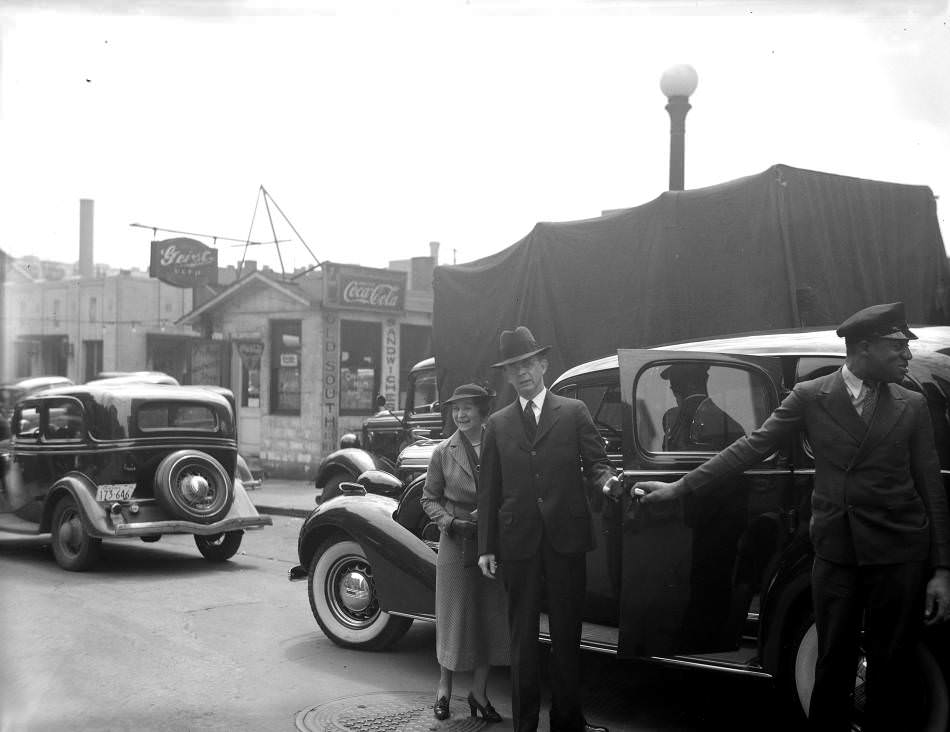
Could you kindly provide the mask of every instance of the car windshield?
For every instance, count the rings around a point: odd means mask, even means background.
[[[415,375],[413,386],[408,405],[415,413],[426,412],[431,412],[434,404],[437,400],[438,396],[435,370],[428,372],[420,372]]]

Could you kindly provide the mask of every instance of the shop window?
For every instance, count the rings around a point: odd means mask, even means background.
[[[277,414],[299,415],[301,411],[301,324],[299,320],[271,321],[271,365],[270,412]]]
[[[340,390],[340,413],[344,415],[351,414],[370,414],[374,412],[375,398],[379,391],[382,335],[381,324],[377,322],[341,321],[340,352],[341,359]]]

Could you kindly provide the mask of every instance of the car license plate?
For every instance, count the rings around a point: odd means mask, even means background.
[[[135,488],[135,483],[121,484],[101,485],[97,487],[96,500],[102,502],[129,500],[133,496]]]

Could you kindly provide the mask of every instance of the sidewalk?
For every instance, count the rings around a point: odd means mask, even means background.
[[[265,478],[260,487],[246,492],[259,512],[264,514],[304,518],[309,515],[316,506],[317,491],[312,480],[294,480],[271,478]]]

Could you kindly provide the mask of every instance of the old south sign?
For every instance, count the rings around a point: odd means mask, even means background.
[[[174,238],[151,242],[151,255],[149,275],[175,287],[193,287],[205,284],[216,284],[218,269],[217,251],[196,240],[188,238]]]

